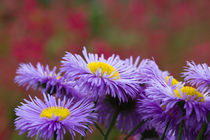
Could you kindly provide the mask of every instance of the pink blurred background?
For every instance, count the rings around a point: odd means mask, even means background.
[[[146,58],[154,58],[161,68],[168,71],[181,81],[180,75],[187,60],[193,60],[197,63],[210,63],[210,2],[209,0],[192,0],[188,1],[184,0],[111,0],[24,0],[1,0],[0,9],[0,99],[0,139],[26,139],[25,136],[18,136],[13,123],[15,118],[14,109],[25,97],[27,98],[29,93],[33,96],[41,94],[37,91],[30,90],[26,92],[24,88],[19,87],[14,82],[15,72],[20,62],[26,63],[31,62],[35,64],[40,61],[43,64],[49,64],[51,68],[55,65],[59,67],[62,56],[68,51],[80,54],[83,46],[86,46],[89,51],[101,54],[102,52],[107,57],[114,53],[120,55],[123,59],[130,56]],[[89,139],[98,139],[99,133],[90,135]],[[112,132],[112,139],[119,137],[119,133]]]

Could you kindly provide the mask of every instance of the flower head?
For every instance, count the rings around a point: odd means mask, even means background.
[[[126,65],[124,61],[120,60],[119,56],[117,56],[113,55],[106,60],[102,54],[100,57],[96,54],[87,53],[86,49],[84,48],[82,52],[84,57],[84,59],[79,55],[75,54],[67,53],[64,58],[63,58],[61,71],[66,73],[64,75],[68,78],[72,78],[77,80],[80,86],[85,90],[87,90],[91,92],[90,96],[94,98],[95,100],[100,97],[104,97],[106,95],[110,95],[113,97],[117,97],[121,101],[126,102],[124,101],[128,101],[128,97],[134,98],[136,95],[138,91],[139,85],[139,83],[137,79],[137,72],[135,68],[131,66]]]
[[[30,96],[30,102],[29,100],[25,100],[24,99],[25,103],[21,103],[22,105],[15,109],[16,115],[18,116],[15,121],[15,125],[17,130],[20,130],[20,134],[27,132],[28,132],[28,136],[32,137],[39,134],[39,138],[50,139],[53,137],[54,133],[58,134],[57,135],[57,140],[63,139],[63,135],[67,132],[65,131],[68,130],[74,140],[75,132],[77,132],[84,136],[85,134],[84,129],[91,131],[87,124],[93,124],[93,122],[96,118],[96,114],[92,113],[94,109],[94,104],[86,100],[81,100],[77,102],[73,102],[73,99],[66,99],[65,96],[63,100],[59,99],[56,102],[56,98],[52,96],[43,94],[44,96],[44,102],[36,97],[33,100]]]
[[[149,128],[155,128],[155,130],[164,130],[168,122],[170,122],[168,127],[170,127],[167,129],[172,129],[177,127],[181,119],[182,121],[182,115],[180,112],[179,114],[180,110],[177,106],[168,110],[165,109],[165,104],[162,104],[161,102],[153,100],[154,99],[146,97],[138,101],[137,104],[138,108],[137,111],[142,115],[142,119],[143,119],[148,122]]]
[[[118,111],[118,114],[116,122],[116,128],[122,132],[123,133],[127,133],[131,131],[133,129],[139,124],[141,124],[143,120],[141,115],[138,113],[138,109],[137,104],[138,100],[142,99],[142,96],[145,88],[144,83],[141,83],[142,80],[140,78],[142,73],[141,72],[143,68],[144,67],[149,64],[150,60],[146,59],[144,59],[141,61],[140,62],[140,57],[136,57],[138,58],[133,62],[133,58],[132,56],[129,58],[125,59],[125,63],[128,67],[132,67],[136,69],[138,76],[137,74],[137,79],[139,82],[140,88],[139,88],[137,96],[134,98],[128,98],[128,101],[126,102],[120,102],[120,100],[111,96],[107,95],[104,99],[105,100],[100,100],[98,104],[97,105],[97,111],[99,115],[98,120],[99,118],[99,122],[103,124],[106,122],[106,127],[109,123],[111,118],[116,111]],[[145,125],[144,123],[135,133],[143,132],[147,127],[146,123]]]
[[[78,99],[82,97],[79,96],[82,96],[80,92],[79,91],[78,87],[75,87],[74,83],[69,81],[61,75],[61,72],[57,73],[56,72],[56,67],[54,67],[52,71],[50,71],[48,65],[44,68],[40,63],[37,63],[37,67],[35,67],[31,64],[30,63],[28,64],[20,64],[20,66],[17,71],[17,75],[15,78],[15,82],[22,86],[28,85],[26,89],[30,89],[28,88],[31,87],[34,89],[38,89],[37,88],[41,89],[42,92],[46,92],[47,93],[52,94],[56,93],[56,96],[59,97],[67,96],[68,97],[72,97],[72,96]]]
[[[169,72],[168,71],[164,71],[160,70],[158,66],[155,62],[156,61],[151,60],[147,60],[146,58],[146,60],[142,62],[144,63],[140,65],[141,67],[140,71],[141,73],[140,77],[141,81],[141,83],[148,84],[151,79],[154,79],[159,80],[160,78],[169,76]]]
[[[196,65],[194,61],[190,62],[187,61],[187,66],[185,68],[185,72],[182,73],[185,81],[193,86],[195,85],[197,88],[197,90],[203,93],[206,91],[206,92],[210,93],[210,68],[206,63],[202,64],[200,64]]]
[[[184,120],[185,122],[184,128],[186,137],[191,138],[195,136],[192,134],[198,134],[199,130],[203,124],[207,122],[207,115],[209,111],[210,103],[210,97],[206,95],[209,93],[201,93],[196,89],[194,87],[186,86],[185,83],[180,82],[175,79],[171,76],[164,75],[164,74],[157,69],[157,67],[154,67],[150,69],[147,69],[147,74],[151,77],[147,82],[148,87],[144,90],[147,96],[150,100],[146,100],[145,99],[146,104],[150,105],[149,109],[145,108],[142,109],[143,112],[147,112],[148,114],[143,116],[146,117],[152,117],[149,119],[154,120],[159,120],[159,123],[162,123],[162,119],[165,124],[168,122],[164,120],[172,120],[173,120],[174,124],[180,123],[180,120]],[[159,106],[160,111],[169,116],[164,115],[164,119],[159,115],[156,116],[155,113],[159,113],[157,112],[159,111],[151,112],[155,107],[155,106],[149,103],[150,101],[157,102],[156,106]],[[174,127],[173,130],[177,130],[176,125],[171,125]],[[169,117],[169,118],[172,117],[172,119],[165,119]],[[162,112],[161,110],[162,107]],[[191,123],[194,122],[193,124]]]

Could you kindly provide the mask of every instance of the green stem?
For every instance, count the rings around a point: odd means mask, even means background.
[[[162,135],[160,140],[164,140],[165,138],[166,133],[169,125],[170,124],[170,120],[169,120],[165,128],[163,135]]]
[[[35,138],[35,140],[39,140],[38,139],[40,135],[40,132]]]
[[[185,116],[186,115],[186,111],[184,107],[185,103],[185,101],[181,101],[177,103],[177,104],[181,110],[182,112],[182,116]],[[184,125],[184,120],[182,120],[179,126],[179,129],[178,136],[177,140],[181,140],[182,133]]]
[[[206,130],[207,126],[207,123],[204,123],[202,126],[202,127],[198,135],[197,134],[196,140],[202,140],[203,139],[203,135]]]
[[[99,127],[97,123],[95,123],[95,126],[104,137],[104,132],[103,131],[100,127],[100,125]]]
[[[56,140],[57,139],[57,135],[55,130],[54,133],[53,139]]]
[[[208,123],[210,119],[210,113],[209,111],[207,118],[207,122],[205,122],[202,126],[201,131],[200,129],[198,136],[197,134],[196,140],[200,140],[204,139],[204,134],[207,128]]]
[[[182,133],[184,124],[184,120],[182,120],[179,127],[178,139],[176,140],[181,140]]]
[[[116,109],[109,123],[108,127],[104,136],[103,140],[107,140],[110,132],[111,132],[112,129],[116,121],[117,117],[119,113],[118,109],[117,111]]]
[[[122,140],[127,140],[130,136],[138,130],[138,128],[139,128],[146,122],[142,121],[136,126],[136,127],[129,132],[127,136],[124,136],[126,137]]]

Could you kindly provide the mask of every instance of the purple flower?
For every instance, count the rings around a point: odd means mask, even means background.
[[[142,59],[140,62],[140,56],[137,57],[135,61],[134,60],[132,56],[129,57],[131,58],[127,58],[126,57],[125,62],[128,66],[132,66],[133,67],[137,70],[138,74],[138,76],[137,76],[140,83],[140,84],[144,85],[145,84],[145,80],[146,81],[150,78],[145,76],[148,76],[146,75],[145,75],[145,71],[146,69],[151,67],[155,64],[154,61],[153,61],[149,59]],[[157,66],[156,64],[155,66]]]
[[[93,124],[93,122],[96,118],[96,114],[92,113],[94,109],[94,104],[93,104],[86,100],[81,100],[78,102],[73,102],[73,99],[66,99],[65,96],[63,100],[59,99],[56,102],[56,98],[52,96],[43,94],[44,96],[44,102],[36,97],[33,99],[29,96],[31,101],[24,99],[25,103],[21,103],[21,106],[19,106],[15,110],[17,117],[15,121],[16,130],[20,130],[19,134],[24,134],[22,133],[28,132],[27,136],[31,137],[39,135],[39,138],[51,139],[55,132],[58,140],[63,139],[63,136],[68,130],[71,135],[73,139],[76,134],[76,132],[84,136],[85,136],[84,128],[91,131],[87,124]]]
[[[141,82],[146,84],[149,83],[150,80],[153,79],[159,80],[160,78],[165,77],[169,75],[169,72],[168,71],[164,71],[160,70],[158,66],[155,62],[156,61],[150,60],[146,60],[146,64],[144,61],[143,65],[144,64],[141,68],[140,70],[141,74],[140,76]]]
[[[135,61],[134,60],[132,56],[130,56],[130,57],[125,59],[126,63],[131,66],[131,65],[135,67],[138,71],[140,71],[145,67],[150,64],[151,61],[152,63],[152,60],[146,59],[142,59],[140,62],[140,56],[137,57]]]
[[[153,128],[158,132],[159,136],[160,137],[161,137],[167,124],[168,124],[168,129],[167,136],[170,137],[174,135],[174,130],[172,130],[177,128],[175,127],[178,127],[180,122],[183,118],[181,112],[180,114],[181,109],[176,106],[175,107],[168,110],[165,109],[165,104],[162,104],[161,102],[153,100],[153,99],[145,97],[144,99],[138,100],[137,104],[138,108],[137,111],[142,115],[142,119],[144,119],[148,125],[149,131],[152,127]]]
[[[148,106],[150,101],[154,102],[158,102],[159,106],[159,109],[169,114],[169,118],[171,115],[173,118],[173,122],[177,122],[175,124],[181,120],[183,119],[185,123],[184,126],[184,131],[185,137],[189,139],[196,136],[198,133],[203,124],[203,123],[207,123],[207,115],[210,110],[210,97],[206,95],[208,94],[208,92],[204,93],[200,93],[197,89],[193,88],[194,87],[187,86],[183,83],[178,81],[171,76],[164,75],[162,72],[158,71],[156,67],[152,67],[149,69],[147,69],[147,77],[151,77],[147,81],[147,87],[145,90],[146,96],[150,99],[150,100],[146,100],[144,101],[148,102]],[[152,117],[151,119],[154,120],[161,121],[159,122],[160,124],[162,119],[166,125],[167,121],[172,119],[167,119],[167,116],[165,119],[161,118],[161,115],[154,115],[158,112],[151,112],[153,107],[155,110],[155,106],[151,104],[149,108],[147,110],[145,107],[145,102],[143,108],[141,112],[148,112],[148,115],[144,115],[144,117]],[[177,125],[172,125],[174,126],[173,131],[177,132],[178,131],[178,127],[176,128]]]
[[[116,128],[119,130],[123,133],[127,133],[131,131],[134,128],[141,122],[142,122],[142,116],[137,112],[137,108],[136,104],[137,102],[137,98],[135,99],[128,98],[128,102],[120,102],[118,98],[114,98],[109,95],[107,95],[105,99],[102,101],[98,102],[96,109],[96,110],[98,114],[98,121],[102,124],[106,123],[106,127],[107,127],[115,111],[117,111],[119,112],[116,120]],[[143,132],[143,131],[145,127],[144,125],[137,130],[135,134],[139,132]]]
[[[44,68],[40,63],[37,63],[37,67],[35,67],[30,63],[28,64],[20,64],[20,66],[17,70],[17,75],[15,78],[15,82],[22,86],[26,86],[27,84],[27,90],[31,87],[34,89],[39,89],[43,92],[50,93],[48,94],[52,94],[56,93],[56,96],[59,97],[67,96],[68,97],[72,97],[72,96],[78,99],[82,98],[82,93],[80,92],[79,91],[78,87],[75,87],[73,82],[67,80],[65,77],[61,76],[61,72],[57,73],[56,72],[56,67],[54,67],[52,71],[50,71],[48,65]]]
[[[118,111],[119,113],[117,117],[116,124],[116,128],[122,132],[123,133],[127,133],[131,131],[133,129],[139,124],[143,122],[142,116],[138,113],[137,109],[137,101],[141,99],[142,99],[141,94],[142,96],[145,88],[144,83],[141,83],[140,75],[142,74],[141,71],[143,68],[144,67],[149,64],[150,60],[146,59],[142,59],[144,60],[140,61],[140,56],[139,58],[138,56],[134,63],[132,55],[130,58],[125,59],[125,63],[128,67],[132,67],[135,69],[136,69],[138,75],[136,77],[139,82],[140,88],[139,88],[137,96],[134,98],[128,98],[128,101],[126,102],[120,102],[120,100],[109,95],[108,95],[103,99],[105,100],[99,100],[99,102],[97,105],[97,111],[99,115],[98,120],[99,118],[99,122],[103,124],[104,124],[105,122],[107,127],[110,121],[110,120],[115,112]],[[145,125],[144,123],[134,134],[141,132],[143,132],[147,127],[146,123]]]
[[[138,93],[139,83],[137,76],[138,75],[136,70],[133,66],[129,66],[125,64],[125,61],[120,60],[119,56],[117,56],[113,55],[106,60],[103,55],[103,54],[99,57],[97,54],[87,53],[86,49],[84,48],[82,52],[85,59],[83,59],[80,55],[68,53],[63,57],[61,72],[65,72],[65,76],[68,78],[72,78],[77,81],[78,85],[79,85],[84,89],[82,90],[90,91],[90,96],[94,98],[94,100],[96,100],[100,97],[104,97],[106,95],[112,95],[110,96],[115,97],[119,98],[119,100],[124,102],[128,101],[128,97],[135,98],[136,94]]]
[[[187,61],[187,66],[185,68],[185,72],[182,73],[185,81],[193,86],[195,85],[197,88],[197,90],[203,93],[206,91],[209,93],[210,93],[210,68],[206,63],[202,64],[200,64],[196,65],[194,61],[190,62]]]

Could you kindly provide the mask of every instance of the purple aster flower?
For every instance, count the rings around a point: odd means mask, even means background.
[[[138,107],[138,111],[143,117],[141,118],[145,120],[147,124],[149,129],[146,130],[146,131],[155,129],[155,130],[158,134],[159,139],[162,135],[166,126],[168,125],[168,130],[166,134],[166,139],[170,139],[174,134],[174,130],[172,130],[177,128],[175,127],[178,127],[180,122],[183,118],[181,113],[179,112],[181,111],[179,107],[177,106],[168,110],[165,109],[165,104],[162,104],[161,102],[153,100],[153,99],[145,97],[137,102]]]
[[[140,81],[141,85],[143,85],[146,83],[143,81],[147,81],[145,76],[144,73],[146,72],[144,72],[146,68],[151,67],[154,63],[152,60],[148,59],[142,59],[140,62],[140,56],[137,57],[135,61],[134,60],[132,56],[129,57],[131,58],[126,58],[125,61],[126,64],[130,66],[132,66],[137,70],[138,74],[138,80]]]
[[[97,54],[87,53],[86,49],[84,48],[82,52],[84,57],[84,59],[79,55],[75,54],[75,55],[72,54],[67,52],[67,54],[63,58],[61,71],[64,72],[66,77],[76,79],[78,84],[84,89],[82,90],[90,91],[90,96],[95,98],[93,99],[96,100],[100,97],[104,97],[104,95],[112,95],[110,96],[115,97],[119,98],[119,100],[124,102],[128,101],[128,97],[135,98],[136,94],[138,93],[139,83],[137,76],[138,75],[136,70],[133,66],[129,66],[125,64],[125,61],[120,60],[119,56],[117,56],[113,55],[106,60],[103,55],[103,54],[99,57]]]
[[[169,76],[169,72],[168,71],[164,71],[160,70],[160,69],[157,64],[156,64],[154,60],[147,60],[147,63],[144,62],[143,65],[140,70],[141,71],[141,75],[140,76],[141,82],[146,84],[149,83],[150,80],[153,79],[159,80],[160,78]]]
[[[137,69],[139,70],[137,71],[141,71],[141,69],[150,64],[151,61],[152,63],[152,60],[146,59],[142,59],[140,62],[140,56],[137,57],[135,61],[134,60],[132,56],[130,56],[130,58],[125,59],[125,60],[128,65],[132,65],[133,66]]]
[[[105,100],[99,100],[98,104],[97,105],[97,111],[99,115],[98,120],[99,118],[99,122],[103,124],[106,123],[106,127],[109,124],[112,117],[117,110],[118,114],[116,121],[116,128],[121,131],[121,132],[126,134],[136,127],[137,125],[142,123],[143,121],[142,116],[138,113],[137,108],[137,101],[142,98],[141,95],[145,94],[143,93],[145,88],[144,83],[140,83],[141,79],[140,78],[141,73],[141,69],[145,66],[151,61],[147,59],[144,59],[140,61],[140,57],[137,57],[137,58],[134,63],[132,55],[130,58],[125,59],[125,63],[128,67],[132,67],[135,69],[136,69],[138,75],[136,77],[139,82],[139,86],[140,86],[137,96],[134,98],[128,98],[128,101],[126,102],[120,102],[120,100],[109,95],[108,95],[103,99]],[[147,127],[146,123],[140,126],[140,127],[134,134],[141,132],[143,132]]]
[[[203,124],[204,123],[208,123],[207,120],[207,115],[210,109],[210,97],[206,95],[208,94],[208,92],[204,93],[200,93],[197,89],[194,88],[189,86],[185,86],[185,83],[179,82],[171,76],[167,76],[165,75],[161,72],[157,70],[158,69],[154,67],[150,69],[147,69],[147,75],[151,77],[152,78],[147,81],[148,86],[145,90],[146,95],[153,101],[158,102],[165,112],[169,112],[169,114],[173,116],[174,122],[181,122],[178,120],[183,119],[184,121],[184,134],[187,139],[189,139],[195,137],[198,133]],[[180,112],[176,114],[181,114],[181,116],[179,117],[175,117],[171,113],[173,112]],[[159,114],[156,118],[154,119],[158,120],[158,116],[161,121],[162,119]],[[149,113],[154,106],[151,105],[151,109],[150,107],[148,110]],[[174,128],[173,130],[178,131],[178,128]],[[155,116],[155,113],[152,115]]]
[[[210,68],[206,63],[202,64],[200,64],[196,65],[194,61],[190,62],[187,61],[187,66],[185,68],[185,72],[182,73],[185,81],[193,86],[195,85],[197,88],[198,86],[197,90],[203,93],[206,91],[210,93]]]
[[[63,136],[68,130],[71,135],[73,139],[76,134],[76,132],[84,136],[85,136],[84,128],[91,132],[92,131],[88,124],[93,124],[93,122],[96,118],[96,114],[92,113],[94,109],[94,104],[86,100],[81,100],[78,102],[73,102],[73,99],[66,99],[65,96],[63,100],[59,99],[56,102],[56,98],[52,96],[43,94],[44,96],[44,102],[36,97],[33,100],[29,95],[30,101],[24,99],[25,103],[21,103],[22,105],[15,109],[16,115],[18,116],[15,121],[16,130],[20,130],[19,134],[24,134],[22,133],[28,132],[28,137],[32,137],[38,135],[40,136],[38,138],[51,139],[55,132],[58,140],[63,139]]]
[[[107,95],[103,101],[98,102],[96,109],[96,110],[98,114],[98,121],[102,124],[106,123],[106,127],[107,127],[113,115],[116,111],[118,111],[118,115],[116,121],[116,128],[122,132],[123,133],[127,133],[129,132],[139,124],[142,122],[142,116],[137,112],[137,108],[136,103],[137,103],[137,99],[138,98],[134,99],[129,98],[127,102],[120,102],[118,98],[111,97],[110,95]],[[136,132],[135,134],[139,132],[143,132],[143,131],[145,128],[144,123]],[[140,98],[139,96],[138,100]]]
[[[27,84],[27,91],[31,86],[34,90],[35,89],[39,88],[42,92],[46,92],[47,93],[52,94],[56,93],[56,96],[59,97],[67,96],[68,97],[72,97],[72,96],[78,99],[82,98],[82,93],[80,92],[79,91],[78,87],[75,87],[73,82],[68,81],[67,79],[62,76],[61,77],[61,72],[57,73],[56,72],[56,67],[54,67],[52,71],[50,71],[48,65],[44,68],[40,63],[37,63],[37,67],[35,67],[30,63],[28,64],[20,64],[20,66],[17,70],[17,75],[15,78],[15,82],[22,86],[26,86]]]

